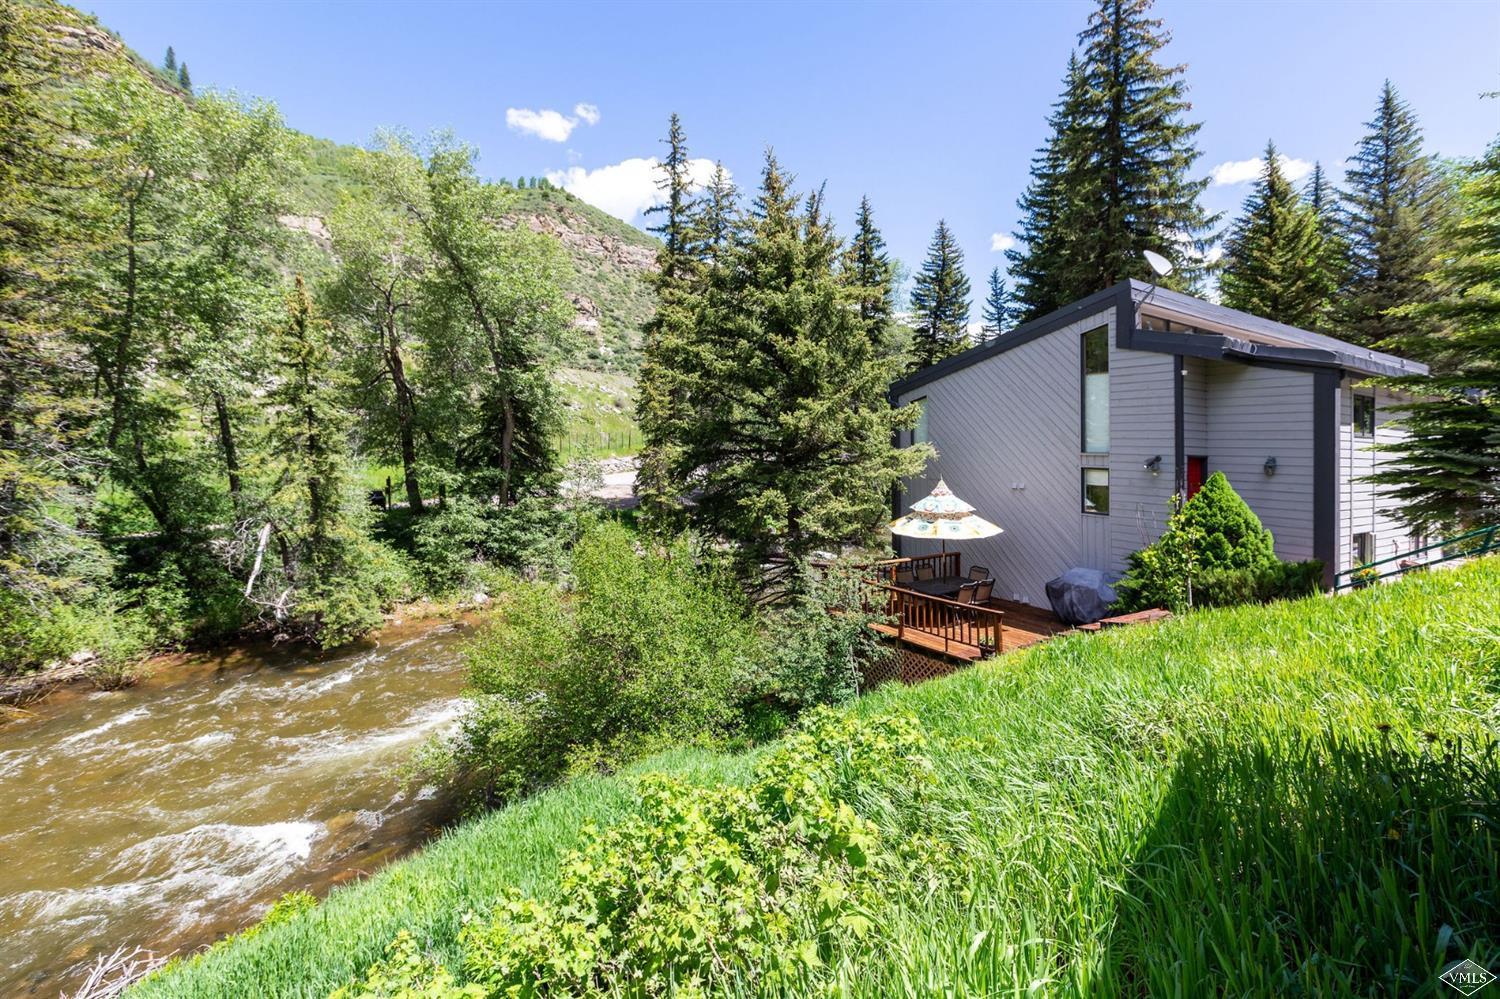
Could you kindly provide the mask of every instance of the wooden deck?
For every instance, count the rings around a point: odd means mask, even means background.
[[[1007,652],[1043,641],[1069,628],[1047,610],[1009,601],[991,600],[988,605],[990,609],[1002,612],[1000,649],[985,647],[942,634],[939,630],[927,631],[918,626],[899,627],[893,624],[873,623],[870,627],[877,632],[919,649],[945,655],[963,662],[973,662],[992,654]]]

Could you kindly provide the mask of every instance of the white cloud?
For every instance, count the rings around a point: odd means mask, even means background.
[[[597,106],[586,103],[578,103],[574,109],[574,115],[570,117],[551,109],[536,110],[517,108],[508,108],[505,115],[507,127],[513,130],[538,137],[546,141],[562,143],[566,141],[577,126],[582,122],[592,126],[600,120],[600,113]]]
[[[649,208],[664,201],[662,193],[656,186],[659,178],[659,162],[655,157],[645,158],[636,157],[591,170],[576,166],[546,174],[548,180],[589,203],[629,223]],[[713,161],[700,158],[689,162],[689,175],[694,188],[704,187],[711,181],[715,168]]]
[[[1211,172],[1212,186],[1225,186],[1246,183],[1256,180],[1264,169],[1265,163],[1264,156],[1251,159],[1225,162],[1214,167]],[[1310,162],[1278,154],[1278,162],[1284,175],[1292,182],[1300,180],[1312,172],[1314,165]]]
[[[1016,244],[1016,240],[1008,235],[996,232],[991,235],[990,240],[990,248],[992,252],[1002,252],[1013,248]]]

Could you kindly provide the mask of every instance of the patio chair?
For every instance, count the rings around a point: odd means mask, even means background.
[[[977,605],[984,606],[988,605],[992,595],[995,583],[995,579],[991,577],[979,581],[973,584],[975,588],[972,602]]]
[[[932,561],[924,561],[917,564],[915,568],[915,576],[918,581],[929,581],[936,578],[936,572]]]
[[[894,575],[894,582],[897,587],[908,587],[914,580],[913,570],[909,567],[900,567],[895,570]]]
[[[961,585],[955,598],[958,603],[966,605],[976,603],[975,598],[978,584],[974,582],[967,582]]]
[[[971,565],[968,575],[968,579],[972,581],[980,581],[991,577],[990,571],[987,567],[976,565]]]

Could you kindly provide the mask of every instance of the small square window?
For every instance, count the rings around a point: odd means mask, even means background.
[[[1375,433],[1376,415],[1375,399],[1371,396],[1357,395],[1353,399],[1353,427],[1356,435],[1366,437],[1373,437]]]
[[[1100,515],[1109,515],[1109,472],[1107,468],[1083,468],[1082,474],[1083,512]]]

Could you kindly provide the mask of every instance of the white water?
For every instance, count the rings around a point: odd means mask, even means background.
[[[422,741],[453,727],[461,709],[455,628],[442,627],[425,635],[323,659],[278,653],[220,670],[204,667],[125,691],[58,699],[33,720],[0,727],[0,932],[0,995],[53,995],[76,980],[93,955],[130,943],[166,950],[195,947],[250,923],[284,892],[303,887],[317,891],[372,869],[427,837],[446,804],[435,788],[402,788],[394,771]]]

